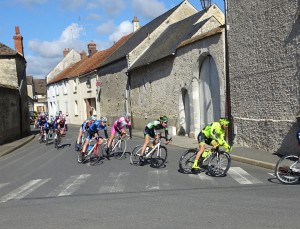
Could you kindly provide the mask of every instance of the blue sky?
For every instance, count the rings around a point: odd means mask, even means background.
[[[97,45],[97,50],[105,49],[109,47],[122,36],[132,32],[132,18],[137,15],[141,27],[173,7],[179,4],[183,0],[10,0],[1,2],[0,17],[0,42],[14,49],[14,44],[13,37],[15,34],[15,26],[19,26],[21,35],[23,36],[24,54],[27,61],[27,75],[31,75],[35,78],[44,78],[63,57],[63,48],[73,48],[80,52],[84,50],[87,52],[87,43],[94,41]],[[188,0],[196,9],[201,10],[201,5],[199,0]],[[216,3],[224,11],[224,0],[212,0],[212,3]]]

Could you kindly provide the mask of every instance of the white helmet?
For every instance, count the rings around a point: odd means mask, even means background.
[[[107,118],[103,116],[101,116],[100,119],[100,121],[105,122],[107,122]]]

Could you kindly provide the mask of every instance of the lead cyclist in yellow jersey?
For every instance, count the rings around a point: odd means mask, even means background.
[[[220,118],[219,122],[214,122],[210,124],[203,128],[201,132],[199,133],[198,138],[199,145],[200,147],[195,158],[192,168],[194,170],[199,170],[200,168],[198,164],[199,159],[204,151],[205,149],[205,144],[211,145],[215,148],[219,146],[223,146],[226,150],[226,152],[230,151],[231,149],[230,145],[226,142],[225,137],[225,128],[228,126],[229,122],[228,120],[224,118]]]

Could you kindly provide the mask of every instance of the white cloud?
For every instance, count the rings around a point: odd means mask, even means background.
[[[124,0],[92,0],[87,3],[87,8],[90,9],[98,9],[98,8],[102,10],[109,15],[116,15],[122,11],[126,6],[124,2]]]
[[[162,1],[154,0],[132,0],[132,5],[131,3],[133,10],[137,13],[135,14],[141,15],[146,18],[149,19],[153,19],[158,16],[162,14],[167,11],[167,10],[163,2]]]
[[[80,36],[83,29],[82,27],[78,26],[78,24],[73,23],[64,30],[58,40],[50,41],[30,40],[28,43],[29,48],[35,52],[36,52],[38,56],[49,58],[50,57],[55,57],[62,56],[63,49],[65,48],[86,49],[85,44],[84,42],[80,40]]]
[[[116,29],[116,27],[113,21],[109,20],[111,21],[108,21],[100,25],[96,28],[96,32],[101,35],[105,34],[109,34]]]
[[[133,31],[132,23],[128,21],[124,21],[116,28],[115,29],[114,33],[113,33],[109,36],[109,40],[113,42],[114,42],[118,41],[121,37],[130,33]]]

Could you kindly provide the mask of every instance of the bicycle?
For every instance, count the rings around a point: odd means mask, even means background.
[[[108,157],[113,156],[117,159],[121,159],[126,158],[126,154],[125,156],[127,145],[127,140],[131,139],[130,138],[129,135],[126,134],[127,138],[122,138],[122,136],[118,134],[113,140],[111,144],[111,146],[108,155],[107,155]],[[107,141],[104,145],[104,149],[106,153],[107,151]]]
[[[52,139],[52,136],[54,132],[54,130],[55,129],[51,128],[48,130],[48,133],[46,137],[46,145],[48,145],[50,140]]]
[[[212,176],[219,177],[225,176],[230,167],[231,163],[231,159],[230,155],[226,152],[219,149],[219,147],[208,149],[207,149],[203,152],[199,161],[199,164],[202,164],[200,168],[207,167],[207,168],[208,173]],[[179,161],[179,166],[180,172],[188,174],[193,172],[192,168],[198,149],[189,149],[183,153]]]
[[[87,148],[87,153],[84,154],[81,162],[79,157],[81,157],[82,156],[80,152],[79,151],[78,156],[77,160],[79,164],[80,163],[85,164],[83,163],[89,162],[91,166],[97,165],[101,157],[100,158],[99,149],[98,139],[100,138],[92,138],[89,143],[89,144]]]
[[[158,168],[162,166],[166,163],[167,157],[167,149],[166,147],[161,145],[161,138],[163,138],[167,140],[165,137],[160,136],[158,139],[158,143],[149,151],[150,147],[147,146],[144,157],[150,160],[150,163],[153,168]],[[135,147],[132,151],[130,157],[130,164],[135,165],[140,165],[139,157],[140,157],[142,149],[143,144],[140,144],[136,146]],[[168,140],[171,141],[171,139]]]
[[[276,177],[281,183],[286,184],[296,184],[299,182],[300,178],[300,166],[299,157],[294,155],[286,155],[288,156],[284,156],[277,161],[275,168],[275,173]]]
[[[60,133],[60,130],[56,129],[55,131],[54,140],[54,147],[57,148],[57,151],[61,145],[61,139],[62,137]]]

